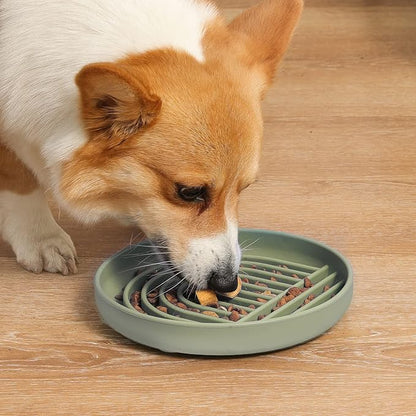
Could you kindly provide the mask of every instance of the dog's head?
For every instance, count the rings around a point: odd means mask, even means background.
[[[71,206],[100,214],[130,217],[159,247],[161,252],[184,277],[197,288],[211,287],[221,291],[234,290],[241,255],[237,239],[237,205],[240,192],[255,180],[260,155],[262,136],[261,99],[287,46],[302,7],[301,2],[294,0],[264,1],[264,2],[246,11],[228,25],[218,18],[208,23],[202,42],[205,58],[202,63],[186,53],[171,49],[153,50],[112,63],[91,64],[82,69],[75,79],[80,91],[82,116],[89,140],[63,167],[60,187],[64,198]]]

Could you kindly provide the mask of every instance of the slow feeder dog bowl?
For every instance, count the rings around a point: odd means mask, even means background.
[[[152,252],[148,241],[126,248],[105,261],[98,270],[94,278],[96,304],[103,321],[119,333],[136,342],[168,352],[204,355],[236,355],[257,353],[281,349],[300,344],[318,336],[334,325],[346,311],[351,301],[353,289],[352,270],[347,260],[336,251],[318,242],[302,237],[280,232],[246,229],[240,229],[239,240],[250,248],[243,256],[239,274],[243,282],[241,293],[233,299],[220,299],[220,308],[207,307],[196,304],[194,299],[186,298],[186,283],[179,284],[176,288],[177,301],[185,305],[186,309],[170,302],[166,294],[177,282],[151,264],[158,262],[157,256]],[[132,306],[130,296],[140,289],[141,305],[146,313],[141,313]],[[240,319],[235,322],[228,320],[230,313],[226,310],[232,305],[241,311]],[[291,287],[299,288],[303,291],[292,299],[286,297]],[[156,302],[150,303],[147,295],[156,289],[160,291]],[[305,288],[306,277],[313,283],[311,287]],[[216,316],[205,315],[203,311],[215,312]],[[285,297],[290,300],[284,304],[281,299]],[[124,289],[123,300],[118,296]],[[148,268],[142,266],[148,264]]]

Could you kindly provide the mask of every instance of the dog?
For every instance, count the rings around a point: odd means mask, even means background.
[[[54,220],[44,196],[45,190],[50,190],[59,205],[80,221],[91,224],[104,218],[114,218],[136,224],[154,243],[165,260],[197,289],[211,288],[223,292],[234,290],[241,256],[238,240],[237,206],[239,194],[256,179],[262,142],[261,101],[287,48],[303,7],[302,0],[263,0],[227,23],[213,3],[205,0],[69,0],[64,2],[45,0],[0,0],[0,234],[11,246],[19,263],[27,270],[37,273],[44,271],[66,274],[77,273],[76,251],[71,239]]]

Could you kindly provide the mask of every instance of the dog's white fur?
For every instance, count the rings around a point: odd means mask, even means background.
[[[0,116],[2,139],[34,173],[43,187],[51,189],[55,197],[64,205],[58,189],[60,163],[70,157],[87,139],[78,115],[78,92],[74,84],[74,77],[83,66],[91,62],[112,61],[131,53],[137,53],[163,47],[169,47],[185,51],[200,61],[204,59],[201,43],[204,27],[218,12],[211,4],[188,0],[88,0],[57,1],[43,0],[1,0],[0,56]],[[75,250],[69,237],[54,220],[40,190],[21,197],[9,192],[0,192],[2,216],[2,235],[14,248],[19,262],[28,269],[35,272],[46,271],[67,273],[75,269]],[[205,286],[208,269],[230,258],[234,274],[238,269],[241,255],[237,240],[237,221],[229,217],[227,231],[213,237],[196,239],[190,243],[189,252],[182,266],[183,273],[197,286]],[[73,214],[85,220],[85,215]]]

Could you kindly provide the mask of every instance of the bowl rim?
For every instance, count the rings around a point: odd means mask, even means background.
[[[130,246],[125,247],[108,258],[98,267],[93,279],[96,302],[97,304],[97,293],[103,301],[113,308],[117,309],[122,313],[126,313],[140,320],[141,319],[157,324],[193,328],[217,328],[238,328],[255,325],[276,325],[277,322],[283,322],[291,319],[300,318],[306,315],[312,314],[330,307],[334,303],[336,302],[347,293],[353,289],[353,272],[352,267],[348,259],[337,250],[332,248],[325,244],[311,238],[285,232],[251,228],[239,228],[239,231],[255,232],[292,238],[310,243],[318,246],[330,252],[340,259],[347,269],[347,274],[345,282],[341,290],[328,300],[310,309],[287,315],[268,320],[236,322],[213,323],[182,320],[184,321],[172,320],[146,314],[140,314],[120,304],[106,295],[100,284],[100,281],[103,271],[113,259],[128,249],[132,250]],[[143,241],[133,246],[138,246],[147,240],[141,240]]]

